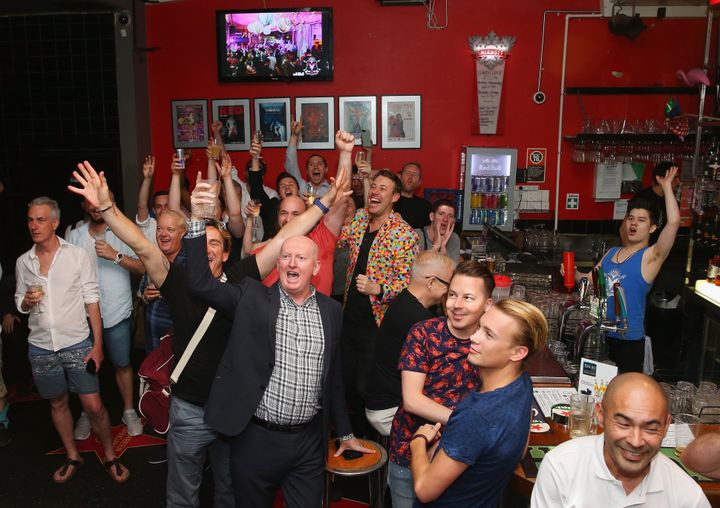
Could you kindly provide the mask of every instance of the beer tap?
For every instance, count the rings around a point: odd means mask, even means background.
[[[563,313],[560,320],[559,331],[558,337],[560,341],[563,339],[568,318],[573,312],[582,311],[589,309],[589,305],[586,301],[587,292],[588,292],[589,281],[587,277],[583,277],[580,281],[579,286],[579,294],[578,301],[573,305],[567,308]]]
[[[624,290],[618,282],[614,283],[612,288],[615,314],[615,320],[608,320],[606,312],[607,310],[607,300],[604,290],[604,283],[598,282],[600,287],[600,291],[599,318],[596,322],[585,328],[580,334],[577,341],[575,353],[577,359],[581,357],[586,339],[592,331],[613,332],[623,335],[627,330],[627,308]]]

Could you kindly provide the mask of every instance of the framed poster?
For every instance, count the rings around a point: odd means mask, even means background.
[[[208,143],[207,100],[199,100],[175,100],[171,101],[171,109],[173,132],[173,143],[175,148],[206,148]]]
[[[303,124],[303,129],[298,148],[303,149],[334,149],[335,124],[334,117],[334,97],[299,97],[295,99],[295,112],[296,120]]]
[[[224,144],[227,150],[249,150],[252,133],[250,129],[250,103],[249,99],[223,99],[223,100],[212,100],[212,118],[213,122],[218,121],[222,123],[221,136]]]
[[[286,147],[288,143],[291,118],[289,98],[261,98],[254,101],[255,111],[255,129],[261,131],[263,138],[263,147]]]
[[[362,131],[366,131],[370,133],[372,144],[377,144],[377,125],[376,96],[347,96],[345,97],[339,97],[339,117],[340,129],[344,130],[351,133],[355,136],[355,145],[361,144]]]
[[[413,96],[383,96],[381,100],[381,120],[383,128],[382,137],[382,148],[420,148],[421,144],[421,98],[418,94]]]

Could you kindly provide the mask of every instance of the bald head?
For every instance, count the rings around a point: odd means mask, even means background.
[[[319,254],[317,244],[311,239],[305,236],[296,235],[288,238],[283,244],[281,248],[281,253],[291,251],[302,252],[313,261],[317,261]]]
[[[608,413],[609,408],[619,404],[623,401],[635,399],[644,399],[654,409],[666,414],[668,410],[667,398],[665,393],[661,386],[653,379],[645,374],[637,373],[624,373],[616,377],[609,383],[602,402],[603,408]]]
[[[279,205],[278,212],[278,223],[279,227],[283,227],[287,223],[303,213],[306,209],[306,204],[304,200],[294,194],[283,198]]]
[[[311,292],[311,278],[318,273],[320,265],[318,258],[318,248],[314,241],[304,236],[294,236],[289,238],[283,243],[277,265],[280,285],[293,299],[296,303],[301,304]]]

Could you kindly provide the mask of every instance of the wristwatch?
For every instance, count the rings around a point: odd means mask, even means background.
[[[121,263],[125,256],[120,252],[118,252],[113,262],[114,262],[114,264],[118,265]]]

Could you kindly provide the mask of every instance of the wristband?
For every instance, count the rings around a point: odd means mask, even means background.
[[[349,441],[353,439],[354,438],[354,434],[351,432],[352,433],[342,436],[339,438],[341,442]]]
[[[321,201],[320,198],[316,198],[314,202],[312,203],[316,206],[324,213],[322,214],[326,214],[330,211],[329,210]]]
[[[421,434],[414,434],[410,441],[412,441],[416,439],[421,438],[425,441],[426,447],[429,445],[429,441],[427,437],[425,435]]]
[[[96,212],[101,214],[109,210],[114,206],[112,204],[107,207],[103,209],[96,209]]]

